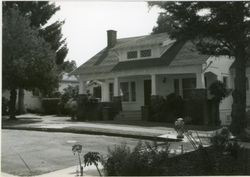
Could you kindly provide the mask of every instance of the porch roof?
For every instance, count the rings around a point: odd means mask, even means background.
[[[115,72],[124,70],[137,69],[142,69],[154,67],[167,66],[177,66],[194,65],[203,64],[207,60],[209,56],[200,54],[197,50],[192,42],[187,42],[179,41],[175,42],[170,40],[168,35],[165,33],[160,34],[151,35],[128,38],[118,39],[116,45],[112,48],[105,48],[75,70],[71,74],[75,75],[88,74],[102,74],[111,72]],[[130,47],[139,45],[160,44],[166,40],[169,39],[169,43],[165,45],[158,45],[164,53],[162,54],[160,58],[142,59],[127,61],[119,62],[119,59],[116,53],[116,49],[125,48],[130,46]]]

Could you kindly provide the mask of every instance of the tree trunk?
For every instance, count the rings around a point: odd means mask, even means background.
[[[235,57],[235,63],[234,61],[235,67],[235,74],[234,87],[235,87],[232,94],[233,98],[232,111],[231,115],[232,117],[232,121],[230,127],[231,130],[234,135],[238,135],[242,134],[247,126],[246,115],[246,54],[244,49],[238,49],[236,54]]]
[[[24,114],[25,113],[24,98],[24,89],[19,89],[18,92],[18,113],[20,114]]]
[[[16,89],[11,89],[10,92],[10,106],[9,104],[10,108],[10,119],[14,120],[15,118],[16,120],[15,114],[16,116],[16,101],[17,93]]]

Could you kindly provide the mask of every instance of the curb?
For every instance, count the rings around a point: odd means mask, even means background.
[[[154,136],[140,135],[128,134],[120,133],[108,132],[102,131],[98,131],[92,130],[94,131],[88,130],[77,130],[69,128],[49,128],[31,127],[12,127],[4,126],[6,127],[2,127],[2,129],[21,130],[34,131],[53,132],[72,133],[81,134],[100,135],[111,136],[120,137],[131,138],[147,140],[158,141],[167,142],[165,141],[173,142],[177,142],[181,141],[180,139],[162,138],[164,137]]]

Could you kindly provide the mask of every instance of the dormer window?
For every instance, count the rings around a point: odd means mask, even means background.
[[[128,52],[127,53],[127,59],[131,59],[139,57],[138,56],[137,51],[130,51]]]
[[[141,50],[140,53],[140,57],[143,57],[141,58],[146,57],[150,57],[151,55],[151,49],[146,49],[148,50]]]

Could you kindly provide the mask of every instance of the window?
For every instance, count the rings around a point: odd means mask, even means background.
[[[141,50],[140,52],[140,56],[143,57],[150,57],[151,55],[151,50],[149,49],[145,50]]]
[[[228,89],[228,77],[225,77],[224,75],[223,79],[223,83],[226,89],[227,87]]]
[[[137,56],[137,54],[138,56],[137,51],[130,51],[128,52],[127,53],[127,59],[131,59],[139,57]]]
[[[196,78],[184,78],[186,79],[182,79],[183,94],[183,98],[189,98],[192,92],[192,90],[196,88]]]
[[[136,84],[133,80],[132,82],[122,82],[120,83],[120,87],[122,99],[122,101],[127,102],[129,101],[134,102],[136,101]]]
[[[39,89],[36,88],[32,90],[32,96],[37,97],[41,94],[40,93]]]
[[[131,82],[131,101],[136,101],[136,87],[135,82]]]
[[[129,101],[129,83],[127,82],[121,82],[120,85],[121,93],[122,97],[122,101]]]
[[[93,90],[93,94],[94,98],[101,98],[101,93],[102,95],[101,90],[101,86],[96,86],[98,87],[94,87]]]
[[[109,100],[112,101],[113,100],[114,90],[114,84],[113,83],[109,83]]]
[[[179,79],[174,79],[174,91],[176,95],[180,95],[180,90],[179,83]]]

